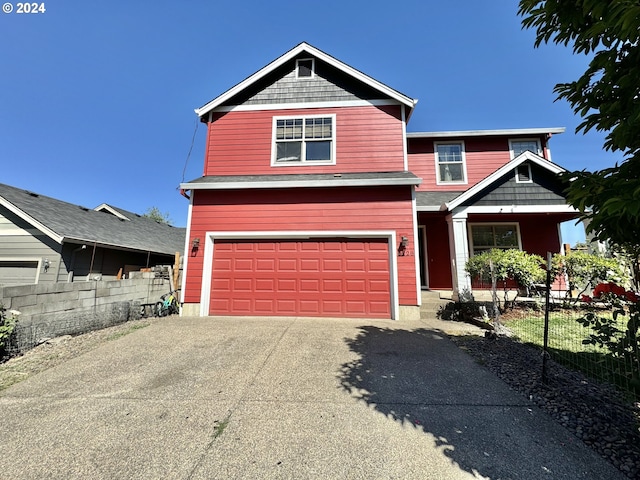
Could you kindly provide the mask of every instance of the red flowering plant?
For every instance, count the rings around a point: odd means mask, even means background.
[[[594,300],[610,305],[612,310],[612,316],[600,316],[591,305],[582,317],[576,320],[584,326],[591,328],[592,333],[581,343],[595,345],[608,350],[611,356],[620,360],[620,374],[628,379],[631,386],[636,392],[640,392],[640,344],[638,336],[638,331],[640,327],[640,297],[634,292],[612,282],[598,284],[593,291],[593,298],[583,295],[581,300],[585,303],[589,304]],[[625,331],[620,329],[619,317],[628,315]]]

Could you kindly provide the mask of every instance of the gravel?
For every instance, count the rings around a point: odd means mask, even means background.
[[[93,349],[105,342],[115,339],[160,320],[152,317],[139,320],[133,320],[114,326],[74,336],[67,335],[51,339],[41,344],[19,356],[0,361],[0,391],[31,376],[53,367]]]
[[[523,394],[612,464],[628,477],[634,479],[640,478],[640,404],[627,401],[611,386],[600,384],[551,360],[547,361],[548,371],[546,384],[541,381],[542,356],[539,350],[506,337],[488,338],[470,336],[454,337],[450,339],[500,378],[513,389]]]

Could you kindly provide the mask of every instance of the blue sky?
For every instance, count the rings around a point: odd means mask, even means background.
[[[198,125],[190,160],[185,164],[197,122],[193,111],[304,40],[312,45],[419,101],[407,131],[422,131],[548,127],[564,126],[568,131],[551,139],[553,160],[570,170],[600,169],[621,161],[623,157],[602,150],[603,134],[575,135],[574,130],[579,122],[565,101],[554,102],[553,85],[578,78],[589,59],[573,55],[568,47],[546,46],[534,50],[534,32],[521,30],[516,0],[479,2],[475,0],[442,1],[328,1],[318,3],[282,0],[276,3],[260,1],[92,1],[46,0],[44,14],[0,14],[0,182],[92,208],[104,202],[141,214],[152,205],[169,214],[176,226],[186,226],[188,202],[176,190],[181,181],[200,177],[203,166],[205,127]]]

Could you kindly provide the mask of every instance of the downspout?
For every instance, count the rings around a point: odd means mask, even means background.
[[[70,262],[70,266],[68,274],[68,278],[67,282],[70,283],[73,281],[74,275],[74,269],[76,257],[76,255],[78,251],[86,249],[86,245],[81,245],[81,246],[73,250],[72,253]]]

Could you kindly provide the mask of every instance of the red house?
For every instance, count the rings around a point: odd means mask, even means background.
[[[459,292],[473,288],[463,266],[470,255],[491,247],[518,248],[541,254],[560,251],[559,223],[577,215],[566,203],[557,174],[564,169],[551,162],[547,140],[562,128],[511,130],[407,133],[406,126],[417,101],[383,84],[304,42],[195,111],[208,128],[203,176],[180,186],[190,200],[183,286],[183,315],[255,315],[402,318],[418,318],[422,289]]]

